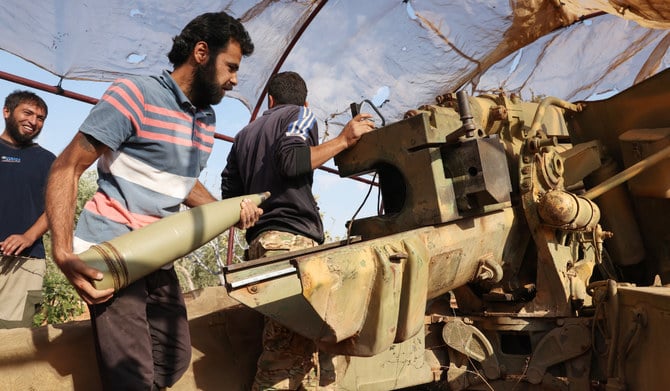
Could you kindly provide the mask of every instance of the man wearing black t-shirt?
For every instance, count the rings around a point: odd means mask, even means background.
[[[6,97],[3,109],[5,128],[0,138],[0,212],[0,328],[25,327],[31,326],[36,307],[40,303],[43,278],[46,270],[45,253],[42,237],[49,227],[44,212],[44,192],[49,169],[55,158],[54,154],[43,148],[33,141],[41,131],[48,112],[46,103],[37,95],[28,91],[15,91]]]

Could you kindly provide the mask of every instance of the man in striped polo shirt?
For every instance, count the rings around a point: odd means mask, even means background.
[[[255,47],[240,21],[223,12],[202,14],[194,19],[175,37],[168,57],[175,70],[151,77],[131,77],[115,81],[92,110],[71,142],[54,163],[47,186],[46,207],[52,233],[54,260],[85,302],[89,304],[103,389],[128,390],[153,390],[172,386],[189,367],[191,353],[190,338],[185,306],[174,267],[163,268],[114,293],[112,289],[96,290],[90,281],[102,279],[101,272],[86,265],[76,255],[90,246],[139,228],[178,211],[181,204],[193,207],[216,200],[197,179],[212,150],[215,127],[215,113],[211,105],[219,103],[227,91],[235,86],[242,56],[250,55]],[[77,184],[82,172],[97,160],[99,189],[82,211],[73,238],[74,212]],[[256,221],[261,211],[250,203],[243,203],[240,227],[247,228]]]

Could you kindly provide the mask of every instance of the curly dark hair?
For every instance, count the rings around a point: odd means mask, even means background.
[[[177,67],[185,63],[197,42],[202,41],[206,42],[211,52],[215,55],[221,51],[226,49],[228,44],[231,39],[239,43],[244,56],[252,55],[254,46],[248,33],[240,21],[224,12],[216,12],[214,13],[205,13],[198,16],[188,23],[183,29],[180,34],[173,38],[173,45],[171,50],[168,55],[168,58],[173,65]]]
[[[268,94],[274,98],[276,104],[292,104],[301,106],[305,104],[308,90],[305,82],[301,76],[298,73],[290,71],[286,71],[277,74],[271,77],[268,83]]]

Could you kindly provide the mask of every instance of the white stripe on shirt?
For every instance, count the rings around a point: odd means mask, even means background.
[[[99,164],[99,168],[104,172],[110,173],[115,177],[121,178],[158,193],[179,199],[185,199],[192,189],[196,182],[197,178],[186,177],[173,174],[159,170],[141,161],[121,152],[116,151],[104,154],[100,159]]]

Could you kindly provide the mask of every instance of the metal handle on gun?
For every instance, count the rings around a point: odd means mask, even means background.
[[[350,105],[351,112],[352,114],[352,118],[359,114],[363,103],[368,103],[376,113],[379,117],[381,120],[381,127],[385,126],[385,119],[377,108],[369,99],[366,99],[359,103],[352,102]]]

